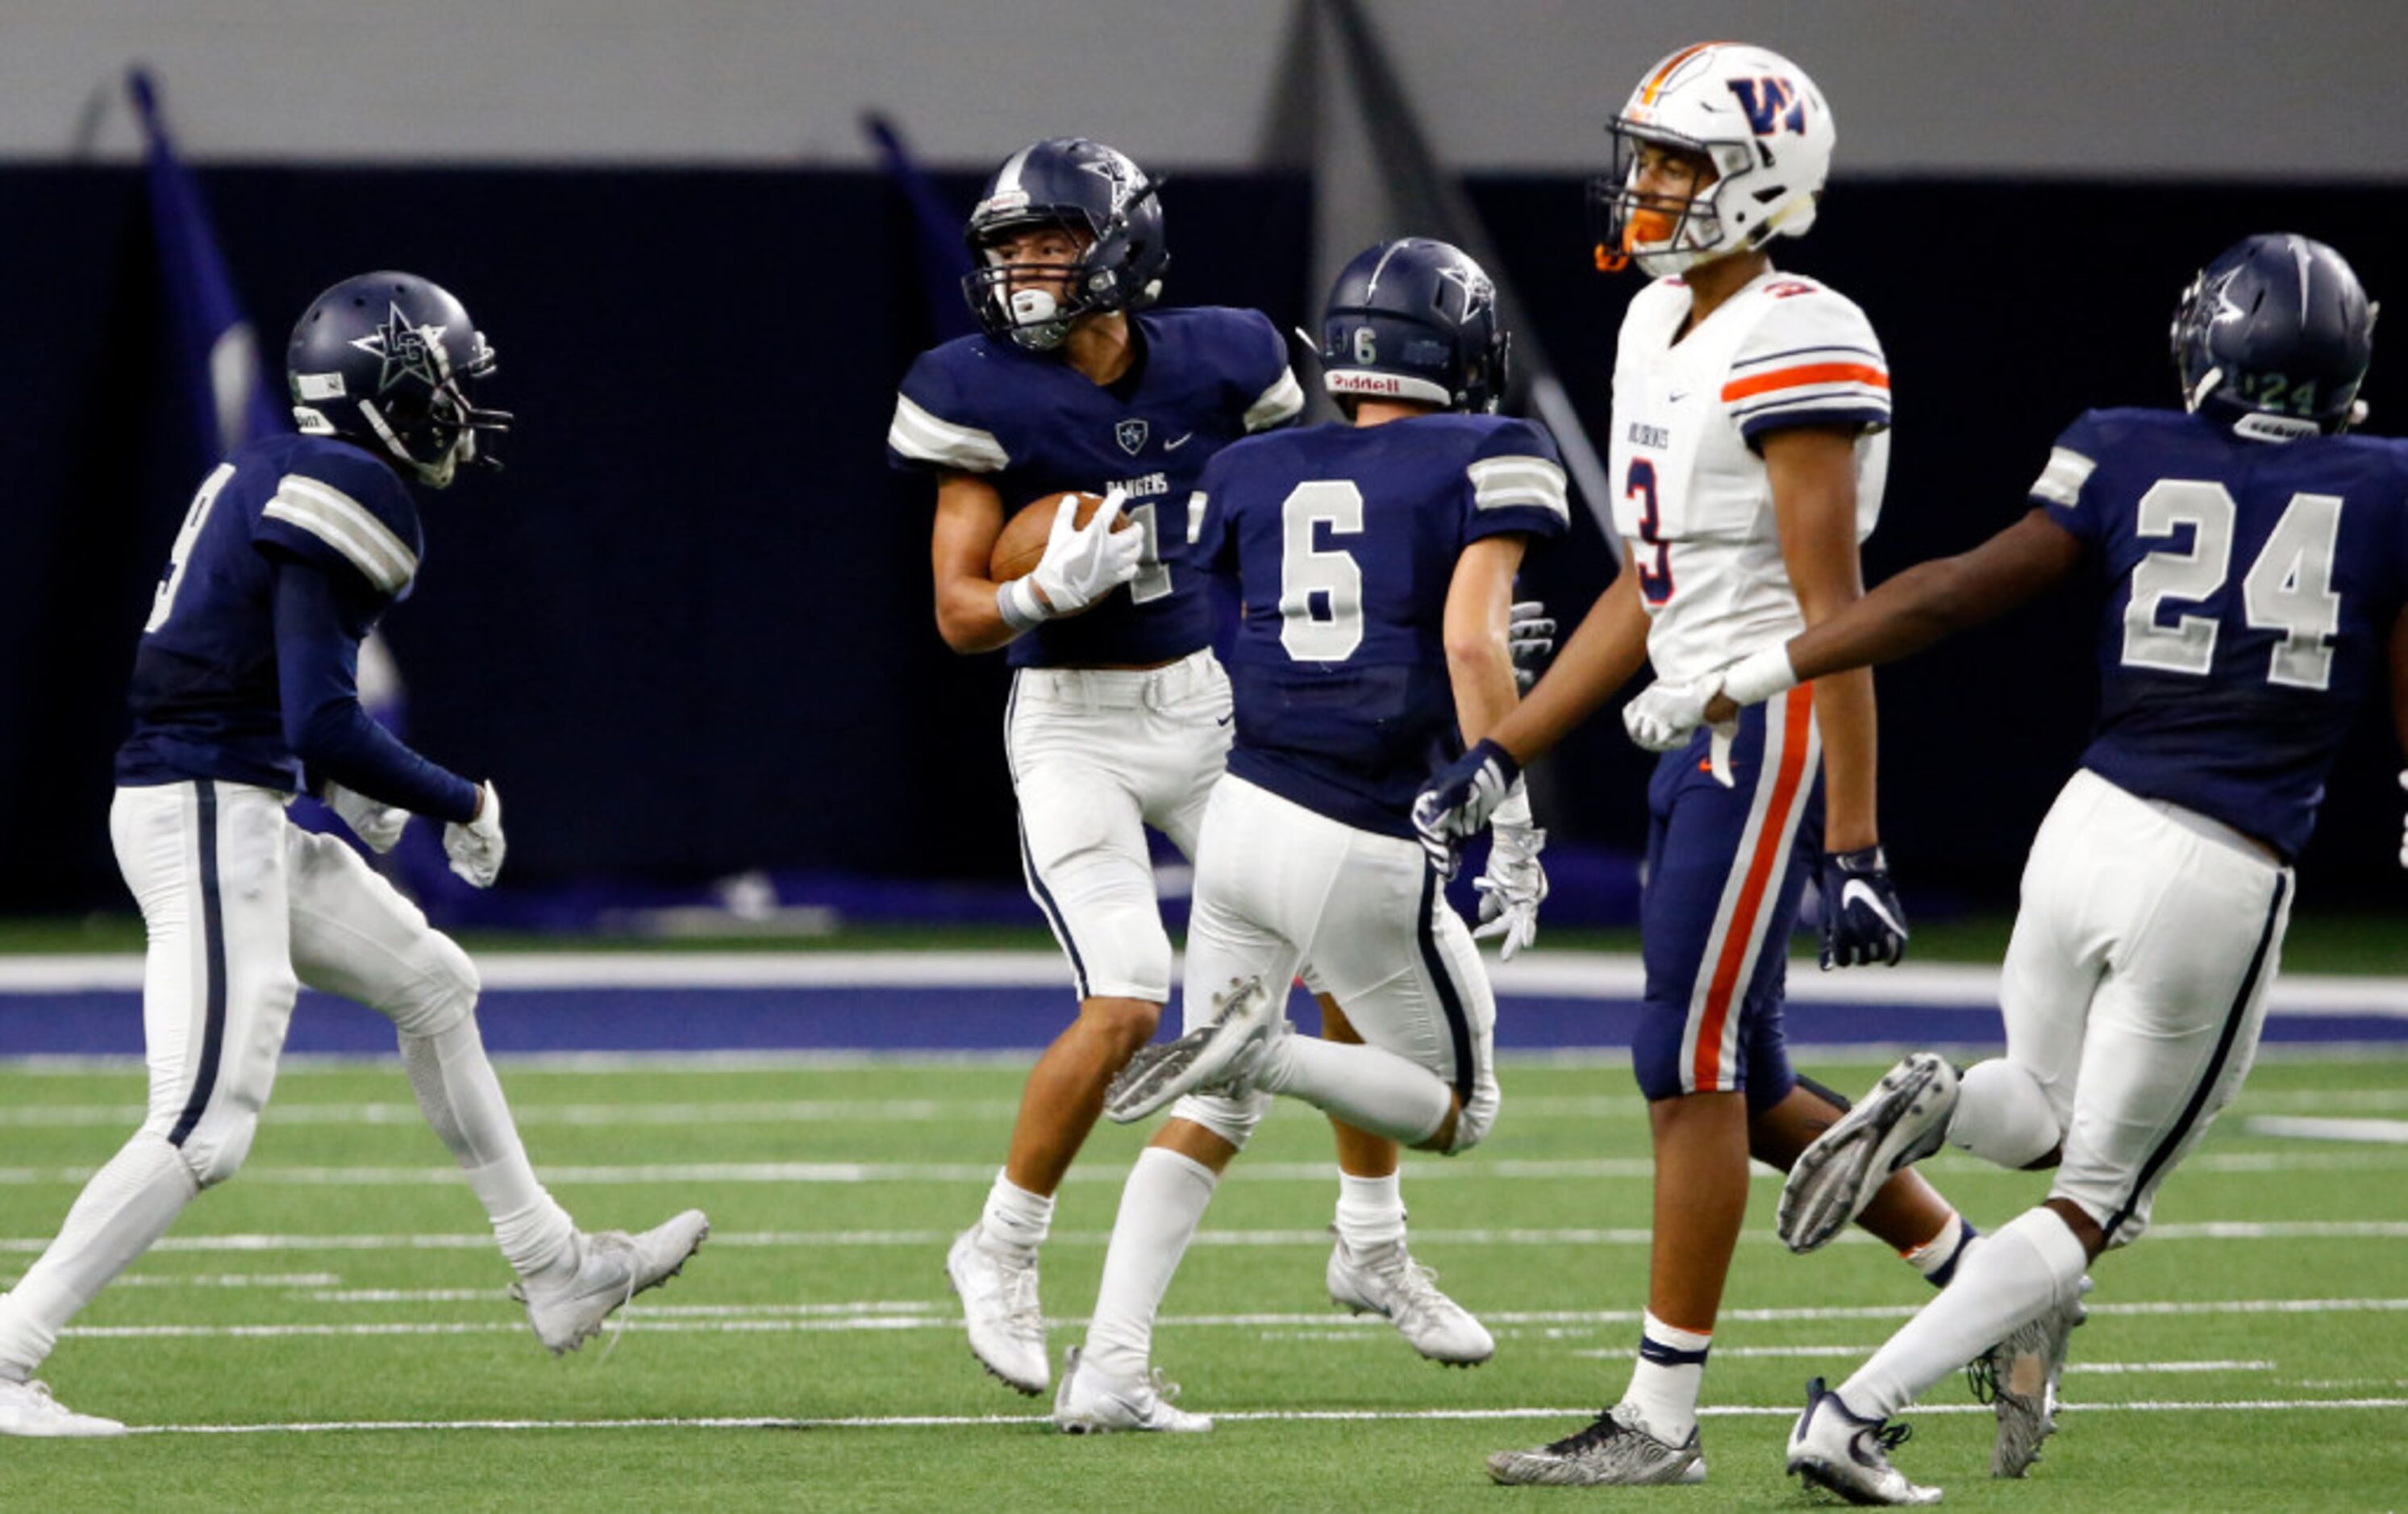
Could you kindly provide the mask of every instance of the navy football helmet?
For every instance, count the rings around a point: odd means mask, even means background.
[[[964,293],[986,335],[1037,351],[1059,346],[1076,319],[1095,311],[1140,311],[1155,303],[1169,260],[1156,184],[1125,154],[1090,139],[1072,137],[1039,141],[1013,154],[991,176],[966,226],[965,237],[978,268],[963,279]],[[1004,264],[995,260],[994,245],[1005,236],[1041,227],[1065,230],[1082,240],[1082,250],[1068,263]],[[1033,280],[1059,284],[1061,292],[1026,286]]]
[[[1326,390],[1344,406],[1367,396],[1421,401],[1453,410],[1493,412],[1507,386],[1510,336],[1501,325],[1493,281],[1473,259],[1447,242],[1410,236],[1374,246],[1358,254],[1341,271],[1326,303],[1319,356]]]
[[[2253,236],[2227,250],[2200,272],[2186,291],[2172,322],[2171,342],[2187,408],[2209,416],[2239,435],[2275,441],[2344,430],[2366,414],[2356,395],[2370,363],[2373,324],[2377,312],[2347,262],[2332,248],[2296,234]]]
[[[475,407],[467,387],[495,371],[495,354],[456,297],[429,280],[406,273],[384,270],[346,279],[320,294],[297,321],[288,346],[287,371],[297,428],[306,435],[338,436],[394,461],[431,487],[445,488],[461,462],[499,468],[489,440],[509,431],[510,413]]]

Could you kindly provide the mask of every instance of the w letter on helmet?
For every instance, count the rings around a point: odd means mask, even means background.
[[[1727,83],[1756,136],[1769,136],[1783,129],[1801,135],[1806,131],[1806,107],[1804,99],[1788,79],[1776,77],[1733,79]]]

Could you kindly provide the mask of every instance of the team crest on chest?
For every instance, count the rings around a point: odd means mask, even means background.
[[[1144,447],[1149,435],[1149,424],[1144,419],[1129,419],[1117,422],[1114,433],[1116,441],[1125,452],[1134,456]]]

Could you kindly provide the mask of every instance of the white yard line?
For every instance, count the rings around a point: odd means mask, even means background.
[[[781,1306],[738,1307],[696,1306],[695,1314],[676,1314],[674,1307],[634,1306],[622,1318],[628,1332],[683,1334],[892,1332],[901,1330],[959,1330],[959,1311],[942,1301],[840,1306],[830,1313],[787,1313]],[[68,1327],[64,1335],[91,1340],[142,1340],[165,1338],[332,1338],[505,1334],[526,1328],[515,1319],[440,1321],[270,1322],[241,1324],[169,1324]],[[2408,1313],[2408,1298],[2327,1299],[2173,1300],[2090,1305],[2093,1314],[2151,1316]],[[1168,1328],[1385,1330],[1386,1322],[1375,1317],[1354,1319],[1325,1313],[1258,1313],[1167,1316],[1158,1322]],[[1726,1321],[1770,1323],[1899,1320],[1915,1313],[1914,1305],[1725,1309]],[[1638,1323],[1637,1310],[1484,1310],[1483,1321],[1497,1326],[1597,1326]],[[1065,1327],[1084,1327],[1083,1319],[1061,1316],[1049,1322]],[[497,1289],[476,1296],[498,1303],[505,1297]]]
[[[542,1166],[541,1175],[548,1183],[612,1186],[697,1184],[854,1185],[909,1181],[987,1185],[995,1178],[993,1163],[736,1162]],[[1570,1158],[1414,1164],[1413,1182],[1610,1179],[1653,1179],[1653,1162],[1640,1158]],[[367,1188],[448,1186],[462,1181],[457,1168],[443,1166],[324,1166],[252,1164],[241,1175],[246,1188],[275,1186]],[[2233,1174],[2395,1170],[2408,1165],[2408,1150],[2327,1151],[2211,1152],[2186,1160],[2186,1171]],[[1334,1169],[1327,1163],[1265,1163],[1242,1167],[1248,1181],[1329,1183]],[[96,1170],[88,1166],[0,1168],[0,1186],[81,1185]],[[1127,1175],[1111,1164],[1091,1164],[1071,1169],[1067,1182],[1120,1186]],[[1759,1164],[1752,1172],[1757,1180],[1772,1180],[1781,1175]],[[1952,1157],[1941,1166],[1973,1166],[1971,1159]]]
[[[2259,1116],[2244,1119],[2243,1127],[2251,1135],[2315,1140],[2408,1146],[2408,1121],[2395,1120]]]
[[[488,1234],[306,1235],[253,1233],[213,1235],[166,1235],[151,1249],[152,1253],[380,1250],[487,1250],[495,1244]],[[2205,1240],[2408,1239],[2408,1221],[2182,1221],[2152,1226],[2147,1235],[2155,1245]],[[954,1238],[950,1229],[715,1232],[710,1243],[713,1249],[824,1249],[941,1246]],[[1645,1246],[1651,1235],[1644,1227],[1543,1229],[1504,1228],[1431,1228],[1413,1231],[1413,1239],[1426,1246]],[[1201,1247],[1327,1247],[1326,1229],[1207,1230],[1199,1231],[1193,1244]],[[1065,1230],[1051,1235],[1049,1245],[1087,1247],[1106,1245],[1109,1232]],[[0,1237],[0,1254],[35,1254],[49,1247],[50,1236]],[[1777,1237],[1752,1228],[1742,1236],[1749,1244],[1777,1244]],[[1859,1246],[1879,1244],[1870,1237],[1851,1231],[1834,1244]]]
[[[1019,1105],[1014,1098],[963,1099],[903,1098],[542,1103],[514,1104],[513,1113],[520,1125],[598,1128],[808,1123],[909,1123],[1010,1119]],[[2256,1134],[2408,1144],[2408,1121],[2329,1118],[2337,1111],[2408,1110],[2408,1088],[2345,1090],[2295,1090],[2244,1097],[2243,1124]],[[425,1118],[413,1101],[275,1103],[267,1118],[271,1125],[415,1127]],[[1636,1094],[1512,1094],[1506,1104],[1516,1122],[1560,1120],[1636,1119],[1645,1112],[1646,1100]],[[0,1109],[0,1128],[132,1128],[147,1112],[139,1102],[101,1104],[31,1104]],[[2316,1110],[2319,1118],[2294,1119],[2276,1113]]]
[[[193,1435],[462,1431],[788,1430],[1034,1427],[1051,1422],[1045,1414],[965,1416],[871,1416],[814,1419],[767,1417],[670,1418],[565,1421],[516,1420],[308,1421],[240,1424],[177,1424],[131,1427],[131,1434]],[[1541,1419],[1584,1419],[1595,1415],[1594,1406],[1476,1409],[1213,1411],[1221,1422],[1367,1422],[1495,1421]],[[2394,1410],[2408,1407],[2408,1397],[2220,1401],[2143,1401],[2068,1405],[2078,1413],[2246,1413]],[[1795,1418],[1796,1404],[1756,1406],[1710,1406],[1699,1408],[1701,1418]],[[1986,1415],[1994,1412],[1985,1405],[1951,1405],[1915,1407],[1913,1415]]]
[[[489,990],[609,991],[819,989],[1068,989],[1063,960],[1045,950],[785,952],[494,952],[477,958],[481,979]],[[1996,1014],[2000,969],[1994,964],[1926,963],[1873,973],[1793,974],[1787,993],[1793,1004],[1903,1004]],[[1626,953],[1560,952],[1489,968],[1499,998],[1533,997],[1636,1001],[1644,990],[1641,959]],[[0,960],[0,996],[138,991],[143,962],[140,953],[25,954]],[[2344,1014],[2408,1020],[2408,978],[2331,975],[2289,975],[2277,978],[2269,993],[2269,1014]]]

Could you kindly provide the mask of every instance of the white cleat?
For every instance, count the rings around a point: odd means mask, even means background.
[[[1016,1391],[1032,1396],[1042,1393],[1051,1381],[1039,1294],[1039,1270],[1035,1253],[993,1248],[984,1242],[982,1223],[962,1233],[952,1245],[946,1263],[947,1278],[962,1303],[970,1349],[987,1371]]]
[[[2091,1291],[2091,1280],[2085,1276],[2073,1299],[2051,1307],[1967,1366],[1968,1377],[1977,1400],[1994,1405],[1997,1422],[1991,1474],[1995,1478],[2021,1478],[2041,1454],[2042,1444],[2053,1432],[2071,1332],[2087,1318],[2081,1295]]]
[[[1121,1432],[1206,1433],[1213,1428],[1211,1418],[1175,1407],[1179,1385],[1166,1382],[1159,1367],[1152,1370],[1144,1378],[1115,1378],[1082,1363],[1079,1347],[1067,1350],[1064,1373],[1055,1399],[1053,1420],[1063,1432],[1075,1435]]]
[[[46,1384],[38,1380],[18,1381],[0,1378],[0,1435],[89,1438],[122,1436],[127,1433],[125,1425],[113,1420],[74,1412],[54,1399]]]
[[[1856,1417],[1819,1377],[1808,1383],[1808,1403],[1787,1442],[1786,1470],[1812,1485],[1828,1490],[1854,1505],[1924,1506],[1942,1502],[1942,1490],[1911,1483],[1888,1460],[1888,1451],[1910,1437],[1909,1426]]]
[[[1845,1113],[1799,1155],[1784,1185],[1777,1216],[1778,1235],[1794,1251],[1803,1253],[1822,1247],[1854,1221],[1893,1173],[1940,1150],[1956,1103],[1958,1081],[1955,1069],[1938,1054],[1918,1051],[1899,1063],[1862,1101]]]
[[[1569,1436],[1538,1449],[1495,1453],[1487,1459],[1486,1467],[1494,1482],[1509,1485],[1556,1486],[1635,1486],[1702,1483],[1708,1475],[1696,1429],[1678,1447],[1661,1440],[1645,1429],[1635,1408],[1625,1403],[1604,1412],[1590,1425]]]
[[[1325,1277],[1332,1301],[1356,1314],[1372,1313],[1385,1317],[1422,1356],[1448,1366],[1474,1366],[1488,1360],[1496,1350],[1493,1337],[1478,1320],[1438,1289],[1435,1271],[1412,1260],[1402,1239],[1355,1251],[1340,1237],[1333,1249]]]
[[[1105,1114],[1117,1123],[1130,1123],[1147,1117],[1188,1093],[1233,1084],[1241,1079],[1252,1064],[1251,1052],[1284,1026],[1284,995],[1271,993],[1259,978],[1234,979],[1211,999],[1207,1022],[1172,1041],[1142,1048],[1112,1080],[1106,1093]]]
[[[638,1235],[623,1232],[580,1233],[572,1243],[578,1252],[578,1266],[556,1282],[521,1281],[511,1293],[524,1304],[530,1323],[541,1343],[556,1356],[575,1350],[600,1331],[606,1320],[638,1293],[674,1278],[709,1235],[709,1220],[700,1210],[688,1210]]]

